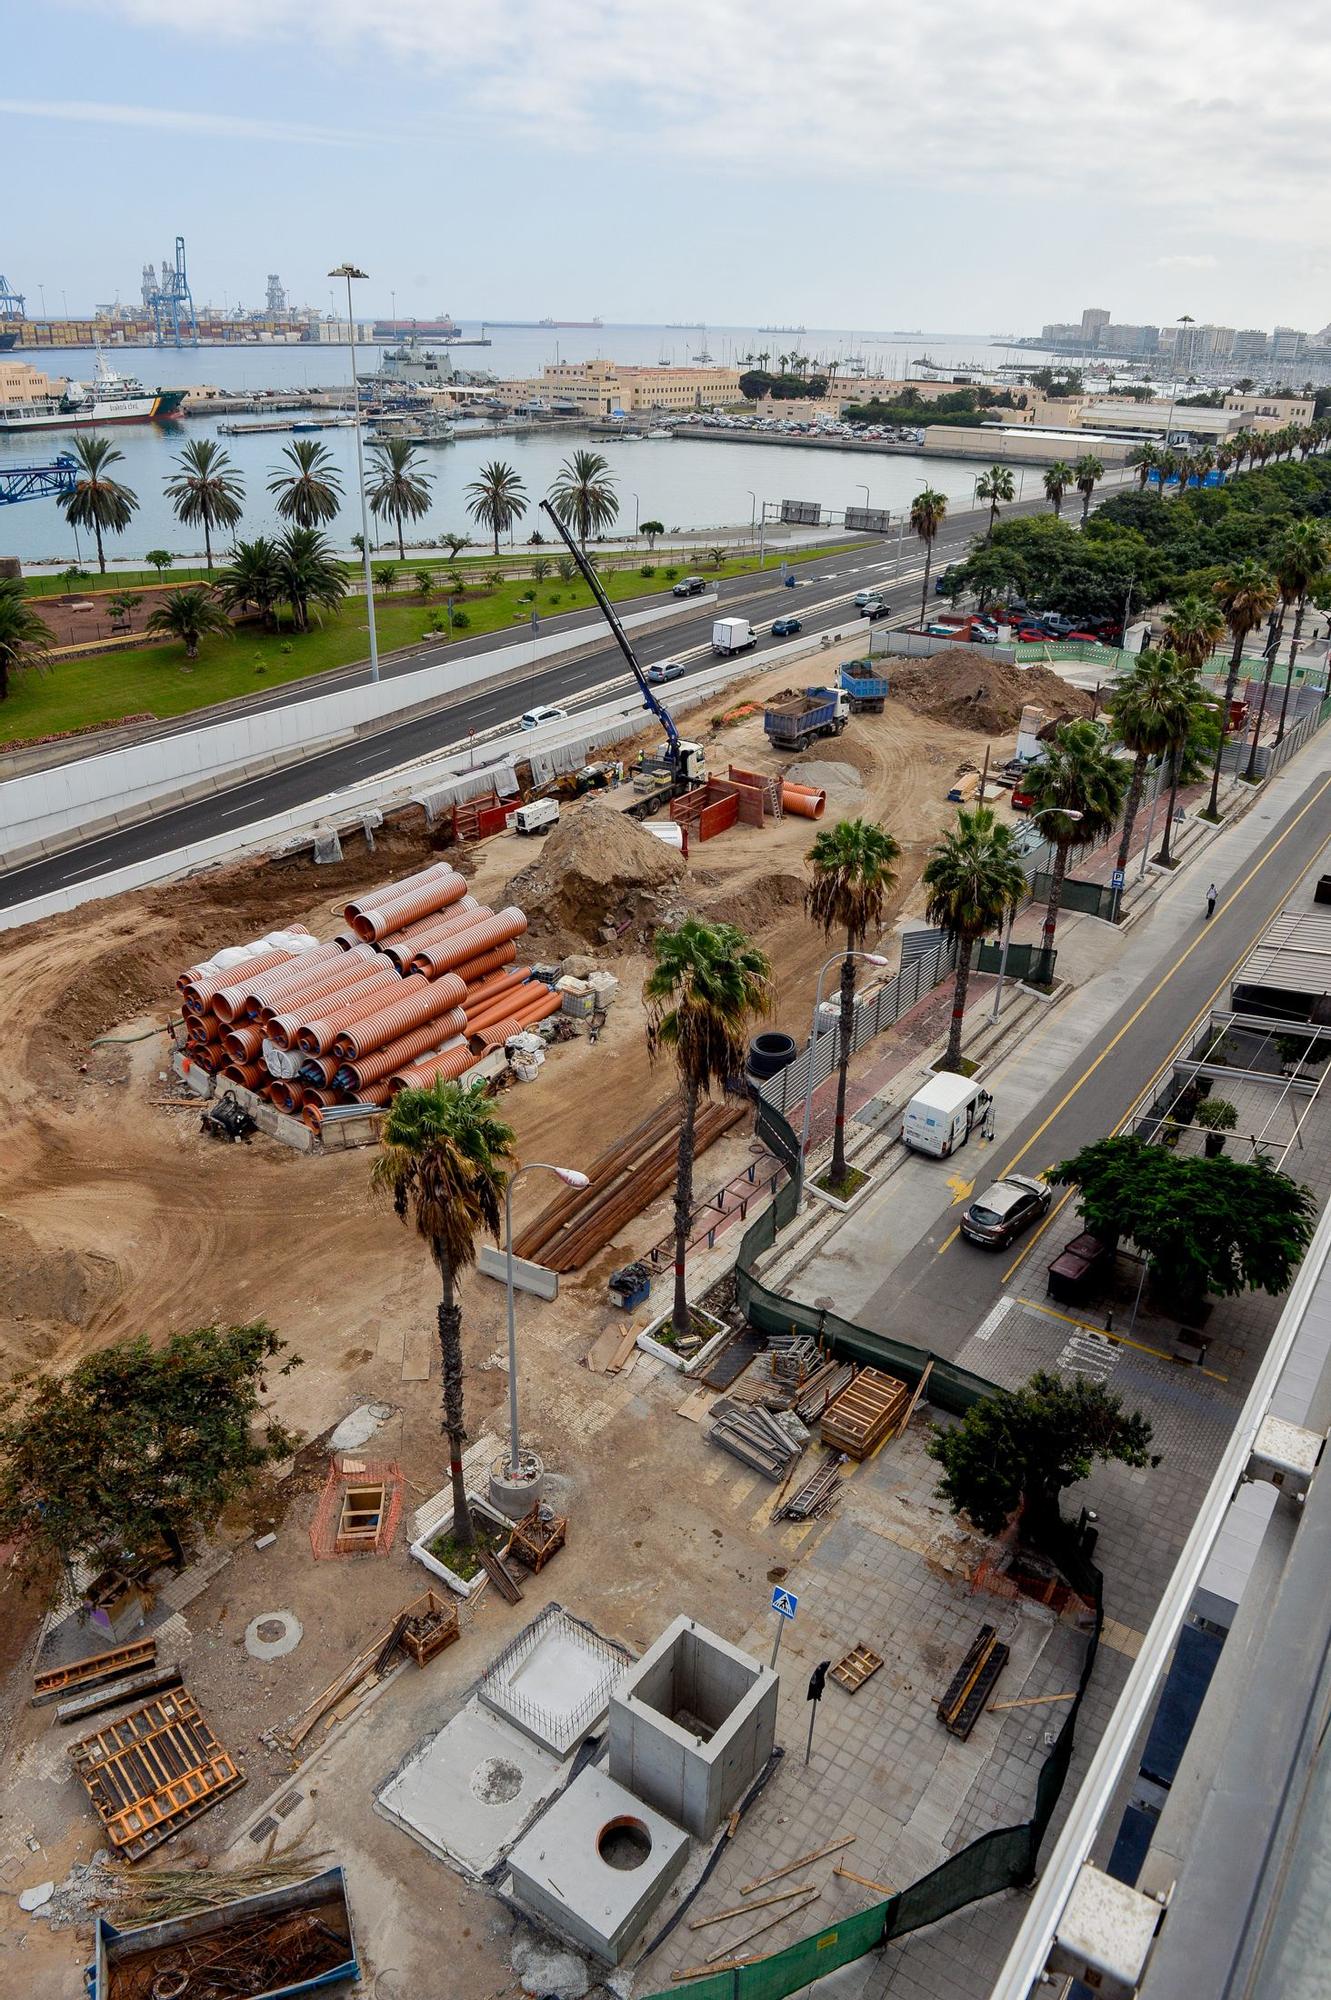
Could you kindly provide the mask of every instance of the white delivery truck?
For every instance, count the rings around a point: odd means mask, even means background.
[[[519,835],[531,835],[548,830],[560,821],[560,808],[556,799],[546,797],[531,800],[519,806],[509,817],[509,824]]]
[[[714,622],[712,636],[712,646],[714,654],[720,657],[728,657],[753,647],[757,641],[757,635],[747,618],[724,618]]]
[[[902,1132],[903,1141],[910,1149],[936,1157],[946,1157],[969,1139],[973,1128],[985,1126],[992,1102],[991,1094],[974,1080],[950,1073],[940,1073],[931,1077],[909,1102],[904,1113]]]

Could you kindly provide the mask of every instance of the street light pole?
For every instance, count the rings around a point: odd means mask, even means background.
[[[997,1023],[1000,1015],[1012,930],[1016,912],[1016,905],[1009,908],[1002,938],[1001,955],[993,1007],[990,1016],[991,1022]],[[1080,821],[1083,815],[1075,810],[1064,812],[1059,809],[1046,808],[1028,815],[1032,821],[1056,813],[1069,820]]]
[[[847,956],[862,960],[875,967],[885,967],[889,962],[884,955],[861,950],[847,952],[840,951],[829,956],[820,967],[818,972],[808,1052],[808,1069],[801,1131],[799,1165],[800,1197],[802,1202],[804,1187],[805,1159],[810,1135],[814,1071],[814,1051],[822,1002],[823,981],[827,970],[834,965],[840,965]]]
[[[753,489],[747,489],[751,502],[750,541],[751,550],[753,545],[757,510],[757,497]]]
[[[579,1171],[542,1162],[529,1162],[508,1178],[505,1189],[505,1261],[508,1350],[510,1439],[509,1462],[509,1478],[515,1481],[520,1478],[520,1443],[518,1406],[514,1268],[512,1220],[512,1191],[517,1182],[532,1171],[546,1171],[554,1174],[570,1187],[581,1189],[588,1185],[588,1177]]]
[[[376,684],[380,677],[372,576],[369,520],[365,489],[365,476],[359,391],[356,367],[356,330],[352,304],[352,280],[365,280],[367,273],[348,261],[329,273],[329,277],[340,277],[346,280],[356,456],[358,489],[360,498],[362,551],[370,656],[371,681]]]

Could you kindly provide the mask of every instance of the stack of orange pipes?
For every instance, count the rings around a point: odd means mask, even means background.
[[[300,925],[223,952],[180,975],[188,1061],[228,1082],[267,1096],[277,1108],[320,1130],[325,1109],[344,1104],[384,1105],[399,1088],[461,1077],[494,1048],[561,1008],[561,998],[516,960],[527,917],[514,905],[496,912],[470,895],[464,877],[442,860],[395,883],[383,884],[345,906],[346,928],[322,943]]]

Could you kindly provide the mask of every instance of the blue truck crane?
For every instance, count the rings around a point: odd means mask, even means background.
[[[638,774],[661,777],[662,783],[653,785],[649,795],[631,808],[634,817],[645,817],[664,803],[706,780],[706,759],[702,745],[681,739],[671,714],[654,693],[623,626],[592,565],[548,499],[540,502],[542,510],[548,515],[595,600],[633,676],[647,709],[662,726],[666,740],[658,754],[643,753],[635,769]]]
[[[42,498],[56,498],[74,491],[78,469],[73,455],[61,453],[52,464],[28,466],[0,466],[0,505]]]

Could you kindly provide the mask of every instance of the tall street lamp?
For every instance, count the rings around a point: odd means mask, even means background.
[[[352,304],[352,280],[365,280],[368,274],[348,261],[327,275],[346,280],[358,489],[360,499],[362,552],[370,654],[371,682],[379,681],[379,665],[371,563],[370,533],[366,495],[359,389],[356,367],[356,329]]]
[[[520,1494],[524,1483],[530,1483],[538,1498],[539,1464],[533,1463],[531,1472],[523,1472],[519,1430],[512,1204],[513,1188],[529,1173],[540,1171],[552,1173],[570,1188],[583,1189],[589,1185],[589,1177],[579,1170],[543,1162],[529,1162],[508,1178],[505,1190],[505,1268],[508,1350],[510,1440],[506,1484]],[[497,1498],[493,1478],[491,1484],[492,1498]]]
[[[808,1071],[801,1131],[799,1164],[800,1184],[800,1197],[802,1201],[805,1169],[805,1158],[809,1143],[814,1082],[814,1052],[822,1003],[823,982],[826,972],[834,965],[841,965],[847,956],[879,968],[886,967],[890,961],[882,954],[860,950],[848,952],[840,951],[829,956],[819,969],[817,981],[808,1052]]]
[[[1009,908],[1003,934],[1000,963],[994,1001],[990,1016],[991,1022],[996,1022],[1000,1014],[1011,936],[1016,910],[1015,905]],[[1056,815],[1070,821],[1078,822],[1084,817],[1080,811],[1073,809],[1046,808],[1029,814],[1029,820],[1035,821],[1043,817]]]

